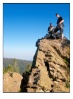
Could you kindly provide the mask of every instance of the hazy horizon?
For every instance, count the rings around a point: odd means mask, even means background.
[[[14,58],[8,57],[4,57],[2,58],[12,59],[23,60],[28,61],[32,61],[34,60],[29,60],[18,58]]]

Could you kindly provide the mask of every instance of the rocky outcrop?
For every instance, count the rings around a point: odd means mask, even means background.
[[[29,79],[27,85],[27,92],[69,92],[70,80],[70,76],[69,72],[71,71],[69,71],[70,65],[70,44],[69,40],[67,40],[64,36],[64,40],[62,41],[59,39],[44,39],[38,40],[36,44],[37,48],[37,49],[36,53],[34,57],[33,64],[30,76],[29,75]]]
[[[22,74],[22,77],[20,74],[13,72],[9,72],[3,75],[3,92],[19,92],[21,88],[21,92],[70,92],[70,41],[66,38],[64,37],[63,41],[60,39],[47,39],[43,38],[37,41],[36,43],[37,49],[33,59],[33,62],[32,67],[30,72],[26,72]]]
[[[20,90],[20,88],[22,77],[20,74],[13,72],[7,72],[9,73],[5,73],[3,76],[3,92],[19,92]]]

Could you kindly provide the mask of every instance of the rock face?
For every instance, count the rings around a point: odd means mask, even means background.
[[[29,75],[29,79],[27,85],[27,92],[69,92],[70,78],[69,70],[70,66],[70,44],[69,40],[67,40],[64,36],[64,40],[62,41],[59,39],[44,39],[38,40],[36,44],[37,48],[37,50],[34,57],[33,64],[30,76]]]
[[[64,38],[63,42],[61,39],[44,39],[46,38],[41,39],[36,42],[37,50],[34,56],[33,61],[32,67],[30,72],[26,72],[21,76],[20,74],[13,72],[12,74],[12,72],[4,74],[3,87],[3,91],[6,92],[19,92],[20,88],[21,90],[21,92],[70,92],[70,41],[64,37]]]
[[[19,92],[20,90],[20,88],[22,77],[20,74],[13,72],[8,72],[10,73],[5,73],[3,76],[3,92]]]

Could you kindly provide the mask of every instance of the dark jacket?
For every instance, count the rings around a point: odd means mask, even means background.
[[[57,26],[60,22],[61,21],[64,19],[60,16],[57,20]],[[64,26],[64,23],[61,23],[62,26]]]

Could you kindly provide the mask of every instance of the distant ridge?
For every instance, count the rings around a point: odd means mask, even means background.
[[[32,61],[19,59],[13,58],[3,58],[3,67],[7,67],[9,63],[10,64],[13,65],[13,60],[16,59],[20,70],[20,73],[23,73],[25,70],[27,65],[32,65]]]

